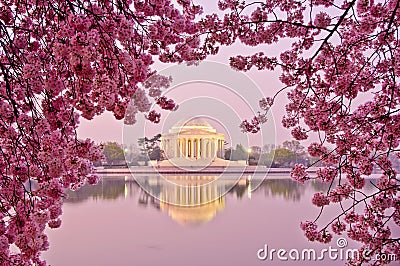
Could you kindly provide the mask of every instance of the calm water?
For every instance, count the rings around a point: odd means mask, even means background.
[[[275,255],[274,261],[267,260],[262,261],[257,258],[257,251],[267,244],[269,248],[290,250],[296,248],[300,250],[307,248],[322,249],[328,246],[307,242],[299,227],[300,222],[308,219],[312,220],[318,215],[319,209],[310,204],[313,193],[328,189],[325,185],[316,182],[302,185],[291,180],[269,176],[255,192],[244,182],[235,186],[225,195],[212,202],[195,207],[181,207],[160,202],[147,194],[132,180],[125,181],[123,177],[105,177],[95,186],[86,186],[75,192],[69,192],[69,198],[65,200],[62,218],[63,222],[60,229],[48,231],[50,242],[50,250],[43,255],[50,265],[58,266],[117,265],[152,265],[172,265],[176,266],[185,265],[279,265],[283,264],[300,265],[310,264],[317,265],[343,265],[345,261],[333,261],[327,258],[322,262],[279,261]],[[207,199],[208,192],[188,195],[181,191],[169,191],[155,182],[151,187],[160,196],[177,202],[194,200],[201,203]],[[336,249],[336,236],[331,246]],[[328,215],[336,210],[327,209]],[[354,242],[348,245],[354,247]]]

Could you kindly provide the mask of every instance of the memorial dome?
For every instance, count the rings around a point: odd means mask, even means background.
[[[216,132],[216,131],[205,119],[199,118],[196,118],[192,119],[183,119],[178,122],[170,129],[170,133],[179,132],[186,130],[195,129],[205,130],[207,131]]]

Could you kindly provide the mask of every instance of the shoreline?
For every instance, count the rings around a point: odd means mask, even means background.
[[[136,166],[129,168],[128,167],[122,168],[96,168],[96,173],[99,174],[152,174],[156,173],[163,174],[220,174],[224,173],[231,174],[258,174],[256,173],[265,174],[290,174],[292,168],[271,168],[251,166],[241,167],[208,167],[200,170],[193,167],[193,170],[189,169],[192,167],[186,167],[186,169],[182,169],[175,167],[160,167],[160,168],[148,166]],[[313,167],[306,170],[309,173],[316,173],[319,168],[317,167]]]
[[[136,166],[129,168],[128,167],[122,168],[96,168],[95,173],[104,176],[127,175],[152,175],[156,174],[169,175],[208,175],[212,174],[217,175],[224,174],[235,175],[240,174],[242,178],[247,178],[247,175],[251,174],[256,175],[258,174],[263,175],[267,175],[272,177],[276,177],[284,174],[286,178],[290,178],[291,168],[271,168],[250,166],[242,167],[210,167],[200,170],[196,169],[190,170],[185,169],[181,169],[174,167],[166,167],[156,168],[149,166]],[[305,171],[313,176],[315,176],[317,172],[320,167],[311,167]],[[369,176],[365,176],[364,178],[371,179],[378,178],[382,173],[373,173]]]

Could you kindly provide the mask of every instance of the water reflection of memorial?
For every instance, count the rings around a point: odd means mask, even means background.
[[[164,177],[165,182],[160,191],[158,197],[160,201],[168,204],[182,206],[197,206],[206,204],[214,201],[222,197],[229,190],[236,185],[237,181],[236,179],[222,180],[217,177],[219,176],[205,175],[170,175]]]
[[[205,223],[211,220],[215,217],[217,213],[225,208],[225,197],[221,196],[216,200],[200,205],[196,206],[183,206],[173,205],[161,202],[160,201],[160,206],[161,210],[166,211],[172,219],[180,224],[185,225],[196,225]]]
[[[159,200],[160,209],[167,212],[170,217],[175,221],[181,224],[188,224],[192,225],[201,224],[210,221],[220,211],[224,209],[225,205],[225,195],[232,187],[236,185],[246,186],[246,182],[241,182],[237,184],[237,180],[233,179],[219,179],[218,176],[206,175],[167,175],[162,177],[156,177],[144,176],[138,178],[144,178],[139,183],[144,184],[144,190]]]
[[[172,176],[168,178],[172,183],[176,184],[172,190],[164,190],[160,196],[162,209],[166,210],[171,218],[181,224],[185,224],[194,225],[208,222],[214,218],[218,212],[225,208],[225,193],[235,186],[235,185],[245,187],[246,183],[240,182],[236,184],[237,180],[218,180],[218,176],[183,176],[183,178],[178,176]],[[169,202],[169,204],[164,202]]]
[[[141,176],[141,184],[145,184],[144,188],[138,185],[132,178],[120,177],[102,178],[97,185],[87,185],[76,191],[66,191],[67,196],[64,201],[66,204],[78,204],[89,200],[96,201],[107,201],[123,199],[135,202],[141,206],[154,208],[165,212],[175,221],[181,224],[186,224],[193,225],[205,223],[211,220],[221,211],[225,208],[227,195],[240,199],[254,195],[264,195],[265,199],[273,197],[279,197],[286,201],[298,201],[304,194],[306,189],[310,189],[314,191],[324,191],[328,188],[327,184],[323,184],[319,182],[314,182],[303,185],[290,179],[273,179],[268,178],[262,182],[258,189],[252,192],[252,184],[243,179],[219,179],[215,176],[197,175],[168,175],[163,177],[159,176]]]

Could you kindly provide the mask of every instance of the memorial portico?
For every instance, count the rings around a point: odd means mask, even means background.
[[[177,158],[186,158],[190,160],[205,159],[224,158],[224,144],[225,138],[224,134],[216,132],[216,130],[206,121],[200,118],[195,118],[195,119],[184,121],[180,121],[171,128],[168,133],[162,135],[160,147],[164,152],[168,159]]]

